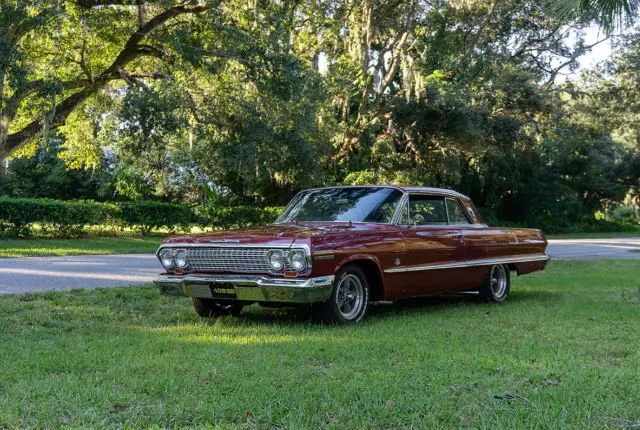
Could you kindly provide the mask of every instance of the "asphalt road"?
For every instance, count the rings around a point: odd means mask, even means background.
[[[161,271],[161,266],[153,254],[141,255],[78,256],[60,257],[37,257],[0,259],[0,294],[22,293],[52,290],[64,290],[78,288],[112,287],[151,282],[154,276]],[[633,249],[640,250],[640,237],[632,238],[600,239],[583,239],[551,240],[547,252],[553,259],[633,258],[640,258],[640,252],[629,252]]]
[[[601,239],[562,239],[550,240],[547,250],[547,254],[553,259],[589,259],[604,258],[627,259],[640,258],[640,237],[629,237],[625,238]],[[633,250],[638,252],[631,252]]]
[[[21,293],[52,290],[63,290],[79,288],[113,287],[150,282],[156,274],[162,272],[161,267],[154,254],[138,254],[133,255],[74,256],[54,257],[0,258],[0,294]]]

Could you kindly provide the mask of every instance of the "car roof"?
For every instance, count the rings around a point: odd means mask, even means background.
[[[399,188],[407,192],[413,192],[426,193],[441,194],[453,195],[458,197],[469,198],[466,196],[456,191],[448,189],[430,187],[414,186],[399,186]]]
[[[398,189],[410,193],[414,193],[437,194],[454,196],[459,197],[464,199],[468,199],[468,197],[456,191],[448,189],[428,187],[419,186],[397,185],[382,184],[378,185],[344,185],[340,186],[318,187],[313,189],[347,188],[383,188],[385,187]]]

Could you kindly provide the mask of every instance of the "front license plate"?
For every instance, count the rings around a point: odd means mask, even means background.
[[[211,283],[210,287],[213,298],[236,299],[236,294],[233,285],[229,284]]]

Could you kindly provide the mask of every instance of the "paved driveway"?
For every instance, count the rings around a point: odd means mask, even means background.
[[[624,259],[635,258],[640,258],[640,237],[635,237],[608,239],[566,239],[550,240],[547,252],[553,259],[583,259],[606,258],[620,258]],[[630,252],[634,250],[639,252]]]
[[[154,254],[142,255],[79,256],[61,257],[37,257],[0,259],[0,294],[32,292],[50,290],[63,290],[75,288],[88,288],[121,286],[139,283],[151,282],[154,276],[162,270]],[[626,258],[640,258],[640,252],[630,252],[631,249],[640,250],[640,237],[632,238],[600,239],[583,239],[551,240],[547,252],[554,259]]]
[[[76,288],[89,288],[122,286],[137,283],[151,282],[154,276],[162,271],[161,267],[155,255],[150,254],[130,255],[80,256],[56,257],[0,258],[0,294],[13,293],[20,293],[51,290],[64,290]]]

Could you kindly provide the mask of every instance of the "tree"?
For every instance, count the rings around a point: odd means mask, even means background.
[[[130,82],[137,79],[151,79],[165,77],[166,73],[158,70],[167,53],[175,48],[161,36],[167,32],[167,24],[171,23],[176,26],[188,26],[191,21],[187,18],[209,11],[209,5],[188,2],[175,4],[164,2],[133,5],[130,1],[91,1],[61,2],[50,0],[40,0],[30,3],[12,0],[1,2],[0,22],[0,161],[37,137],[46,135],[48,130],[60,127],[76,108],[114,81]]]
[[[19,158],[12,161],[12,167],[5,176],[0,176],[0,194],[15,197],[31,197],[59,199],[77,199],[110,200],[114,199],[113,174],[109,169],[99,164],[96,169],[69,169],[65,162],[58,157],[62,141],[56,133],[43,144],[39,146],[34,154],[30,157]]]
[[[611,33],[617,28],[633,24],[638,15],[640,4],[640,0],[560,0],[555,7],[555,11],[558,16],[569,19],[578,14],[583,14],[597,21],[607,33]]]

